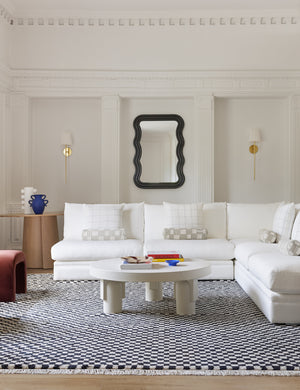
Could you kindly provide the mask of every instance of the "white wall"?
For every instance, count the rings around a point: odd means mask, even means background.
[[[299,32],[297,26],[231,26],[219,27],[198,25],[194,26],[121,26],[117,25],[109,26],[56,26],[17,26],[13,30],[13,39],[11,57],[10,61],[12,68],[21,69],[145,69],[299,69],[300,65],[299,42]]]
[[[100,136],[101,132],[101,99],[62,99],[32,99],[31,104],[31,121],[32,153],[31,157],[32,183],[28,183],[36,187],[40,193],[46,194],[49,201],[48,209],[57,210],[62,210],[64,202],[87,203],[96,203],[100,201],[100,179],[99,172],[101,168],[100,154],[101,142]],[[68,159],[67,185],[65,179],[64,157],[62,153],[61,134],[65,131],[70,131],[73,138],[72,154]]]
[[[244,202],[266,202],[279,201],[283,199],[289,200],[290,196],[289,189],[289,127],[287,105],[287,99],[277,98],[218,98],[215,103],[215,201]],[[248,149],[250,145],[248,141],[251,128],[261,128],[262,141],[258,146],[259,150],[256,156],[256,180],[252,179],[254,167],[253,156]]]
[[[157,203],[165,200],[179,202],[223,200],[241,202],[266,202],[283,199],[300,201],[300,161],[299,114],[300,78],[299,23],[292,13],[279,10],[274,14],[249,12],[238,16],[230,13],[205,15],[181,13],[175,16],[153,14],[139,18],[133,13],[120,18],[113,16],[86,17],[79,15],[32,15],[15,17],[13,27],[0,20],[0,61],[10,65],[12,86],[0,96],[0,139],[7,154],[2,156],[3,167],[1,182],[6,191],[0,198],[0,207],[4,211],[20,203],[20,188],[26,185],[33,185],[46,194],[50,202],[49,209],[60,210],[64,201],[79,202],[135,202],[142,201]],[[137,188],[133,182],[134,131],[132,123],[135,116],[146,113],[175,113],[181,115],[185,122],[184,170],[186,181],[181,188],[173,190],[148,190]],[[257,157],[257,181],[252,181],[252,156],[248,151],[247,135],[251,126],[261,126],[264,139]],[[69,183],[64,185],[64,163],[60,145],[60,133],[69,129],[74,137],[73,154],[69,161]]]
[[[4,64],[4,65],[8,66],[9,60],[9,55],[11,46],[10,43],[11,45],[10,37],[11,39],[10,32],[10,26],[5,18],[0,15],[0,64]]]

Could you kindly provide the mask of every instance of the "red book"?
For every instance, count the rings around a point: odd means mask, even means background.
[[[153,258],[154,259],[158,259],[156,258],[163,259],[175,259],[182,258],[182,255],[176,252],[148,252],[148,256]]]

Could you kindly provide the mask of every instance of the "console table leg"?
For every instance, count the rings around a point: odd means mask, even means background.
[[[118,313],[122,312],[122,299],[125,295],[125,282],[120,282],[105,280],[101,280],[100,292],[100,296],[103,301],[103,313],[108,314]]]
[[[175,289],[176,293],[176,311],[178,315],[190,315],[195,314],[195,302],[198,296],[198,294],[195,287],[198,281],[195,280],[191,280],[187,281],[177,281]]]
[[[162,283],[157,281],[152,281],[154,282],[145,282],[145,297],[146,301],[159,301],[163,299],[162,288]]]

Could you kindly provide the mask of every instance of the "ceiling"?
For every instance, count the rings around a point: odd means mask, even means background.
[[[242,10],[261,9],[275,10],[280,9],[296,9],[300,10],[300,0],[0,0],[0,4],[2,4],[14,12],[18,13],[34,11],[44,11],[70,10],[109,11],[113,12],[124,11],[164,11],[187,10],[209,10],[226,9],[231,10],[238,9]]]

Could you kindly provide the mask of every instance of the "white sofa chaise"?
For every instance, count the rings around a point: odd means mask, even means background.
[[[84,241],[82,238],[82,232],[85,226],[84,204],[66,203],[64,213],[64,236],[63,240],[54,245],[51,249],[51,256],[54,261],[54,280],[84,280],[93,279],[89,273],[90,264],[101,259],[113,258],[130,255],[135,256],[143,256],[144,228],[144,203],[124,204],[123,211],[123,224],[127,237],[125,240],[111,241]]]
[[[127,240],[109,241],[82,241],[82,231],[84,227],[84,208],[82,204],[72,204],[66,203],[64,219],[64,239],[53,246],[51,251],[54,262],[54,280],[73,280],[92,279],[89,273],[90,264],[101,259],[132,255],[140,256],[150,251],[174,250],[179,251],[185,258],[200,258],[208,260],[211,266],[211,274],[204,279],[235,279],[263,312],[270,322],[281,323],[300,323],[300,256],[289,256],[280,252],[278,243],[270,244],[259,241],[259,233],[260,229],[274,230],[274,220],[282,204],[277,203],[261,204],[244,204],[208,203],[203,205],[203,223],[208,232],[208,238],[204,240],[164,240],[163,231],[165,227],[164,210],[163,205],[155,205],[139,203],[135,204],[124,204],[123,213],[123,223],[127,236]],[[291,226],[287,238],[297,239],[300,234],[300,223],[298,223],[298,233],[292,237],[294,219],[299,208],[297,204],[293,215],[289,216]]]
[[[300,323],[300,257],[281,253],[279,243],[272,243],[274,244],[260,242],[255,234],[248,232],[247,238],[237,238],[229,231],[229,238],[235,245],[235,279],[261,310],[271,323]],[[287,238],[298,239],[295,230],[299,229],[299,223],[300,217],[297,213],[299,210],[299,205],[295,206],[295,214],[290,216],[290,220],[287,223]],[[252,219],[258,220],[259,205],[251,205],[252,210],[248,210],[248,215],[240,211],[240,218],[247,219],[251,214],[257,217]],[[273,226],[268,223],[266,218],[262,227],[272,230]],[[229,221],[232,211],[236,205],[228,205],[228,215]],[[273,205],[265,205],[265,207],[271,209]],[[243,205],[244,211],[247,206]]]

